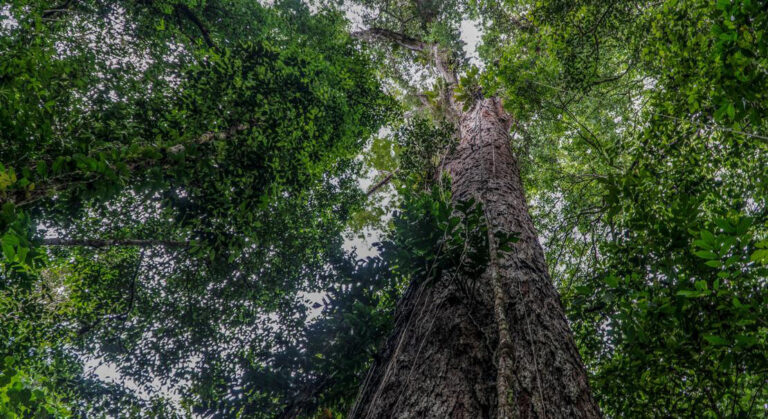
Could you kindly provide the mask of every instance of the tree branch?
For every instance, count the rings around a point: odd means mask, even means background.
[[[423,51],[429,49],[432,45],[404,34],[383,28],[372,28],[351,33],[352,36],[358,39],[369,42],[386,42],[393,43],[410,50],[415,51]]]
[[[450,52],[440,49],[435,43],[432,47],[435,64],[437,70],[446,82],[451,90],[458,84],[458,79],[451,63]]]
[[[68,12],[70,7],[72,4],[72,0],[66,0],[63,4],[57,5],[50,9],[44,10],[41,16],[43,20],[47,20],[56,18],[60,14]]]
[[[181,248],[189,246],[189,242],[183,241],[164,240],[152,239],[143,240],[139,239],[76,239],[54,238],[47,238],[42,240],[42,245],[47,246],[80,246],[98,248],[114,246],[136,246],[140,247],[161,246],[172,248]]]
[[[435,67],[438,72],[447,83],[450,91],[458,84],[458,80],[451,63],[451,55],[450,51],[442,50],[437,44],[425,42],[402,33],[382,28],[371,28],[355,32],[350,35],[358,39],[369,42],[378,42],[393,43],[412,51],[421,52],[426,51],[430,52],[435,62]]]
[[[199,30],[205,42],[208,47],[214,50],[218,50],[216,45],[213,41],[207,28],[199,18],[194,13],[187,5],[181,3],[177,5],[176,10],[194,24]]]
[[[389,173],[387,176],[375,184],[370,187],[366,193],[366,196],[370,196],[376,192],[378,190],[390,182],[394,175],[394,173]]]
[[[135,301],[136,287],[137,280],[139,275],[144,258],[145,252],[143,248],[140,253],[138,262],[134,271],[131,283],[131,287],[129,296],[129,300],[126,308],[122,313],[103,316],[99,317],[95,322],[89,324],[87,323],[80,327],[78,331],[78,337],[81,337],[88,333],[100,325],[104,320],[121,319],[125,320],[133,309]]]
[[[24,190],[7,190],[8,196],[0,196],[0,205],[6,202],[12,202],[18,207],[28,206],[48,196],[52,193],[59,192],[75,185],[92,183],[100,179],[97,175],[86,179],[82,178],[83,173],[78,170],[60,175],[46,182],[36,184],[36,188],[32,191]],[[192,144],[202,145],[214,140],[224,140],[249,129],[257,124],[257,119],[231,126],[226,131],[212,131],[206,132],[186,142],[167,147],[160,147],[159,151],[169,154],[178,154],[185,151],[187,145]],[[130,171],[136,171],[158,163],[162,159],[150,158],[138,158],[125,160],[126,165]],[[36,172],[37,164],[29,165],[30,172]],[[53,158],[45,162],[50,165],[53,163]]]
[[[222,140],[229,138],[252,127],[256,124],[257,120],[252,120],[245,123],[238,124],[231,127],[225,131],[220,131],[216,132],[212,131],[207,132],[192,140],[190,143],[197,144],[204,144],[209,142],[213,139]],[[175,154],[184,151],[185,147],[184,144],[178,144],[168,148],[167,151]]]

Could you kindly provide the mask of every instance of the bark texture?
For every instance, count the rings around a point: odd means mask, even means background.
[[[509,145],[510,117],[502,109],[497,98],[479,100],[460,120],[460,143],[445,165],[452,178],[453,200],[460,201],[472,198],[483,203],[491,242],[491,262],[479,281],[474,300],[469,300],[454,282],[444,277],[431,286],[411,286],[403,297],[398,308],[395,331],[369,372],[350,416],[360,418],[598,418],[600,413],[589,389],[586,372],[575,345],[557,293],[550,279],[542,250],[528,210],[517,164]],[[517,232],[521,238],[512,251],[496,255],[493,232]]]

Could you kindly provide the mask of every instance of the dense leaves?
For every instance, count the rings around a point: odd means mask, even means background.
[[[267,9],[255,2],[219,3],[68,2],[64,6],[20,3],[3,7],[3,66],[0,75],[2,140],[0,176],[3,323],[1,356],[14,355],[6,367],[29,371],[29,385],[47,386],[69,400],[72,411],[140,412],[152,406],[99,383],[82,370],[82,359],[111,363],[119,374],[142,388],[156,381],[183,393],[183,404],[192,411],[218,389],[213,373],[226,366],[226,380],[241,380],[245,371],[235,365],[274,366],[270,348],[280,348],[302,329],[308,314],[301,295],[327,286],[317,275],[325,269],[325,252],[336,252],[347,215],[361,200],[355,177],[359,165],[353,160],[390,111],[391,104],[381,92],[366,54],[344,32],[345,20],[336,12],[312,15],[304,5],[286,2]],[[235,388],[225,387],[226,398],[235,397]]]

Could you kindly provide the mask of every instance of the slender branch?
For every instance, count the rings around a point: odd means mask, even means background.
[[[709,403],[711,408],[717,416],[719,418],[724,418],[725,416],[723,415],[718,407],[709,387],[705,386],[704,387],[704,392]]]
[[[58,14],[62,14],[68,12],[70,7],[72,4],[72,0],[66,0],[63,4],[57,5],[50,9],[44,10],[41,16],[45,20],[56,18]]]
[[[393,173],[389,173],[388,175],[378,182],[370,187],[366,192],[366,196],[370,196],[376,192],[378,190],[390,182],[394,175],[394,171]]]
[[[217,46],[213,41],[207,28],[201,20],[194,13],[187,5],[181,3],[177,5],[176,11],[191,21],[199,30],[207,46],[212,49],[217,50]]]
[[[525,31],[536,31],[537,28],[534,25],[529,19],[523,16],[508,16],[509,22],[514,28]]]
[[[138,261],[132,277],[129,299],[126,309],[121,313],[101,316],[94,322],[89,324],[87,323],[82,326],[78,331],[78,336],[81,337],[93,330],[105,320],[121,319],[125,320],[132,310],[133,310],[135,301],[136,286],[137,280],[144,260],[145,252],[143,248],[140,253]]]
[[[79,246],[99,248],[114,246],[136,246],[141,247],[162,246],[172,248],[188,247],[190,243],[185,241],[162,240],[156,239],[149,239],[145,240],[139,239],[76,239],[54,238],[47,238],[42,240],[42,245],[47,246]]]
[[[132,278],[130,294],[129,295],[129,300],[126,309],[117,316],[123,318],[127,317],[129,313],[133,310],[135,302],[136,290],[136,285],[137,281],[144,259],[146,249],[142,248],[140,252],[139,258]]]
[[[238,124],[231,127],[225,131],[217,131],[219,132],[211,131],[207,132],[192,140],[190,143],[195,144],[205,144],[209,142],[213,139],[222,140],[227,139],[256,125],[257,121],[256,120],[252,120],[245,123]],[[175,153],[181,152],[185,150],[184,144],[178,144],[168,148],[168,152]]]
[[[762,392],[763,388],[768,381],[768,377],[762,381],[762,382],[759,388],[756,392],[754,392],[751,398],[749,405],[749,409],[747,412],[747,416],[748,418],[751,414],[757,396]]]
[[[353,32],[351,35],[356,38],[369,42],[385,42],[394,43],[400,46],[413,51],[424,51],[430,48],[431,44],[422,41],[404,34],[383,28],[369,28],[369,29]]]

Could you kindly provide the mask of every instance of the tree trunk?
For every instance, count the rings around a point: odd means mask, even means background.
[[[478,282],[475,298],[470,301],[454,282],[442,277],[435,285],[410,287],[399,304],[394,332],[369,372],[350,416],[354,418],[595,418],[601,415],[588,387],[586,372],[575,345],[557,293],[549,277],[543,253],[527,208],[518,167],[509,145],[510,117],[502,110],[499,98],[481,99],[459,120],[460,143],[445,165],[452,178],[452,192],[455,203],[472,198],[482,203],[489,223],[491,262]],[[497,253],[494,248],[493,232],[518,233],[520,238],[511,252]]]

